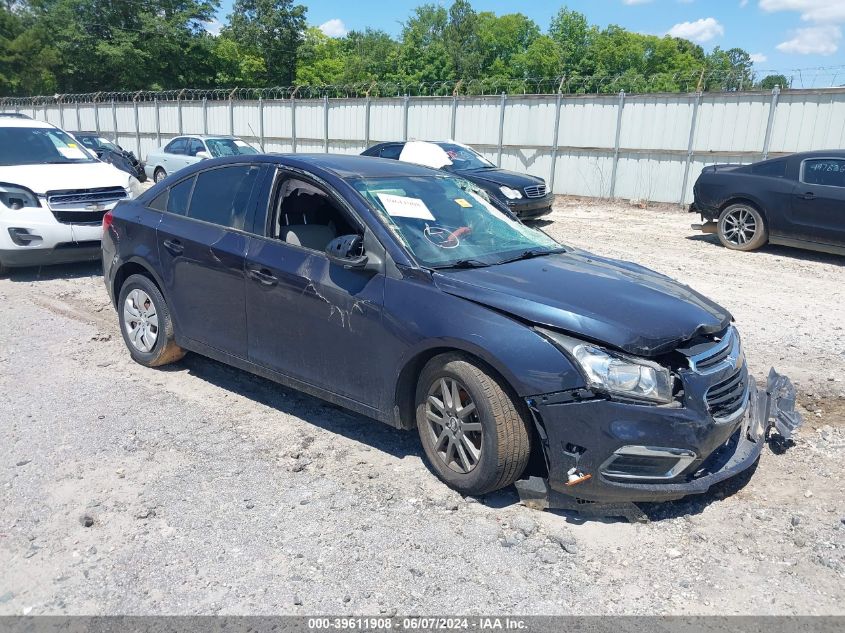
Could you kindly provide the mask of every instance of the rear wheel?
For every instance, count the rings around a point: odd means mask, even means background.
[[[417,388],[416,420],[423,448],[432,467],[443,481],[463,494],[474,495],[482,494],[508,486],[521,476],[527,465],[530,454],[530,432],[525,409],[508,394],[504,385],[486,369],[459,354],[447,354],[435,358],[426,365],[420,376]]]
[[[124,283],[119,294],[118,311],[121,333],[133,359],[140,364],[150,367],[161,366],[181,359],[186,353],[174,341],[174,330],[168,307],[159,289],[148,277],[141,275],[132,275]]]
[[[167,177],[166,171],[161,167],[157,167],[154,172],[154,182],[156,183],[160,182]]]
[[[0,260],[0,277],[4,277],[9,271],[9,269],[3,265],[3,264]]]
[[[724,209],[719,218],[718,225],[718,236],[723,245],[730,249],[744,251],[756,250],[766,244],[768,237],[765,222],[759,211],[749,204],[740,203],[731,205]]]

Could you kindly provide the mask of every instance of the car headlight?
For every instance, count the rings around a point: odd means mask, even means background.
[[[575,360],[585,376],[590,387],[629,398],[658,403],[670,403],[673,399],[674,378],[668,369],[654,362],[609,351],[593,344],[578,340],[554,331],[538,328],[541,333]]]
[[[26,207],[40,207],[37,197],[33,192],[26,188],[10,184],[0,183],[0,203],[13,210],[17,210]]]
[[[512,200],[521,199],[522,195],[520,191],[511,188],[506,186],[501,186],[500,190],[505,197]]]
[[[144,190],[139,180],[133,176],[130,176],[128,186],[127,188],[130,198],[134,199],[141,195]]]

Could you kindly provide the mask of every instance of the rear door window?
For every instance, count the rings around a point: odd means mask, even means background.
[[[198,152],[206,151],[202,141],[195,138],[190,140],[188,154],[191,156],[196,156]]]
[[[802,181],[807,184],[840,187],[845,187],[845,159],[810,159],[803,162],[803,174]]]
[[[171,187],[169,191],[169,195],[167,201],[167,211],[174,214],[181,215],[186,215],[191,196],[192,190],[196,176],[185,180]]]
[[[183,138],[177,138],[172,141],[165,147],[164,152],[172,154],[180,154],[184,155],[187,151],[187,139]]]
[[[389,159],[398,160],[403,149],[403,145],[399,144],[394,144],[385,147],[381,149],[380,153],[380,157]]]
[[[261,169],[261,165],[233,165],[204,171],[199,174],[190,203],[188,217],[227,227],[242,230],[254,187]]]

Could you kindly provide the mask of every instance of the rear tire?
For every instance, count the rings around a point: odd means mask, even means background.
[[[479,495],[508,486],[520,477],[527,466],[531,450],[531,433],[524,405],[510,396],[504,384],[486,368],[457,353],[450,353],[432,359],[421,372],[416,393],[416,413],[417,425],[423,447],[429,462],[437,474],[446,484],[465,495]]]
[[[0,262],[0,278],[4,277],[8,274],[9,270],[8,268],[4,266],[2,262]]]
[[[154,172],[153,179],[154,183],[158,183],[165,179],[167,175],[166,171],[161,167],[157,167]]]
[[[166,301],[156,285],[147,276],[136,274],[130,276],[121,287],[117,306],[121,333],[133,359],[140,364],[149,367],[157,367],[180,360],[186,352],[174,342],[174,328]]]
[[[768,240],[768,234],[767,227],[761,213],[755,207],[745,203],[731,204],[721,212],[718,222],[718,236],[722,244],[727,248],[740,251],[753,251],[765,245]]]

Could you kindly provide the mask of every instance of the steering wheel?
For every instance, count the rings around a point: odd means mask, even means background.
[[[460,244],[460,237],[472,231],[470,227],[464,226],[454,230],[445,227],[433,225],[435,226],[426,226],[423,234],[428,241],[439,248],[448,249],[457,248]]]

